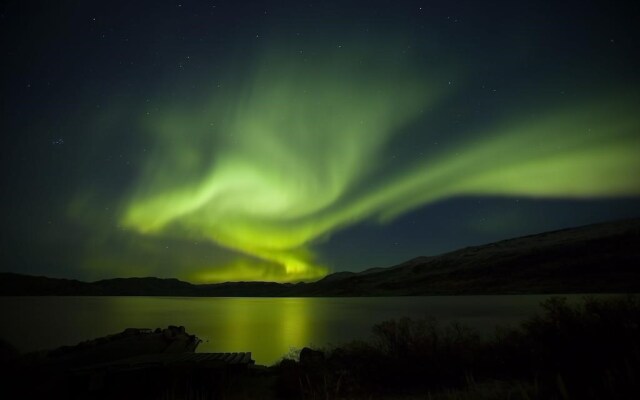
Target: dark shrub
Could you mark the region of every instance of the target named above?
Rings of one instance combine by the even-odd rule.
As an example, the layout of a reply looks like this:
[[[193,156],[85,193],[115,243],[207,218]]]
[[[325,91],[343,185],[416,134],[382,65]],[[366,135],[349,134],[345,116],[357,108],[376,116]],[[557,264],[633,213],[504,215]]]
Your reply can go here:
[[[372,394],[401,394],[454,393],[451,398],[499,398],[507,394],[510,398],[537,399],[562,399],[635,398],[639,390],[640,340],[640,304],[636,296],[588,299],[578,304],[571,305],[562,297],[551,298],[542,304],[542,312],[526,321],[517,329],[498,329],[494,338],[482,340],[475,331],[455,323],[442,327],[433,319],[413,319],[405,318],[383,322],[373,327],[373,338],[369,341],[356,341],[326,351],[312,363],[301,364],[286,359],[279,366],[279,395],[291,398],[349,398],[368,397]]]

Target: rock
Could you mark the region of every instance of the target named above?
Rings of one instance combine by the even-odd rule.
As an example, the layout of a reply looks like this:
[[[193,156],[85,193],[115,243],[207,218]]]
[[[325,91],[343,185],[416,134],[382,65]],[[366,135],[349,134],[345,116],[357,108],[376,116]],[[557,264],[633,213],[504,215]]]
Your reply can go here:
[[[311,349],[305,346],[300,352],[299,361],[301,365],[314,367],[315,366],[319,366],[324,364],[325,358],[324,352],[316,350]]]
[[[168,328],[152,330],[150,329],[128,328],[119,333],[83,342],[73,346],[64,346],[48,352],[47,357],[50,362],[66,363],[77,366],[111,361],[146,354],[173,353],[193,353],[201,341],[194,335],[188,334],[183,326],[169,326]]]
[[[136,335],[137,335],[145,333],[151,333],[151,329],[141,328],[127,328],[121,333],[123,336]]]

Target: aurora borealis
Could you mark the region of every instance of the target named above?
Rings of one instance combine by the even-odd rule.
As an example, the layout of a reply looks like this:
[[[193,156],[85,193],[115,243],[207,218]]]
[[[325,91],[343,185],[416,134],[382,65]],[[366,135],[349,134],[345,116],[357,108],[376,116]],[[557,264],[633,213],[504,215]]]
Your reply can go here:
[[[153,275],[202,282],[253,280],[294,282],[321,278],[329,272],[390,265],[412,258],[521,234],[640,215],[640,94],[630,11],[599,3],[552,5],[538,3],[486,5],[438,2],[292,4],[187,2],[156,5],[117,5],[107,10],[78,4],[58,8],[55,22],[44,7],[7,5],[2,16],[29,24],[9,24],[2,34],[22,38],[4,49],[14,56],[5,68],[3,84],[3,132],[10,132],[3,184],[13,196],[4,198],[4,253],[6,270],[86,278]],[[26,33],[25,27],[52,27],[54,34]]]

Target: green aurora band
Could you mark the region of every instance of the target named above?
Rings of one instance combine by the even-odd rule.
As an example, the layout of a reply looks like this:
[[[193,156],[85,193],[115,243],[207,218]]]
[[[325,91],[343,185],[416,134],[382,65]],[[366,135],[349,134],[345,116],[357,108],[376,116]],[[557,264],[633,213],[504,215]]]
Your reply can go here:
[[[363,67],[358,57],[335,54],[328,62],[311,64],[279,57],[264,57],[249,79],[234,90],[217,90],[200,108],[187,110],[176,108],[144,124],[154,143],[134,190],[126,200],[121,219],[122,225],[142,235],[175,236],[206,240],[244,255],[237,263],[205,267],[190,279],[201,282],[236,280],[302,281],[323,277],[330,270],[318,262],[312,245],[339,229],[368,220],[387,221],[426,204],[457,196],[519,196],[546,198],[580,198],[640,196],[640,120],[633,99],[621,99],[620,95],[585,100],[582,104],[557,105],[537,117],[499,121],[441,149],[424,149],[428,156],[390,165],[388,147],[394,141],[409,143],[417,137],[405,133],[411,127],[420,126],[419,143],[429,136],[428,110],[452,94],[452,88],[436,84],[407,61],[379,62]]]

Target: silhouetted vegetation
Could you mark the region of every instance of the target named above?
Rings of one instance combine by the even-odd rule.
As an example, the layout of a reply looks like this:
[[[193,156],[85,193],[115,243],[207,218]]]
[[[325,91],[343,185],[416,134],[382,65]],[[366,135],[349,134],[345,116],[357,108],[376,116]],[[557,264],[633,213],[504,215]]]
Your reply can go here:
[[[609,399],[637,398],[640,388],[640,302],[636,296],[601,299],[587,298],[579,304],[570,305],[565,298],[555,297],[543,303],[541,313],[514,329],[499,329],[492,338],[481,338],[477,332],[458,324],[443,326],[430,319],[415,320],[406,318],[384,322],[373,327],[373,340],[353,342],[321,352],[303,348],[299,361],[285,359],[274,368],[278,374],[277,396],[291,398],[359,398],[399,396],[429,396],[434,399]]]

